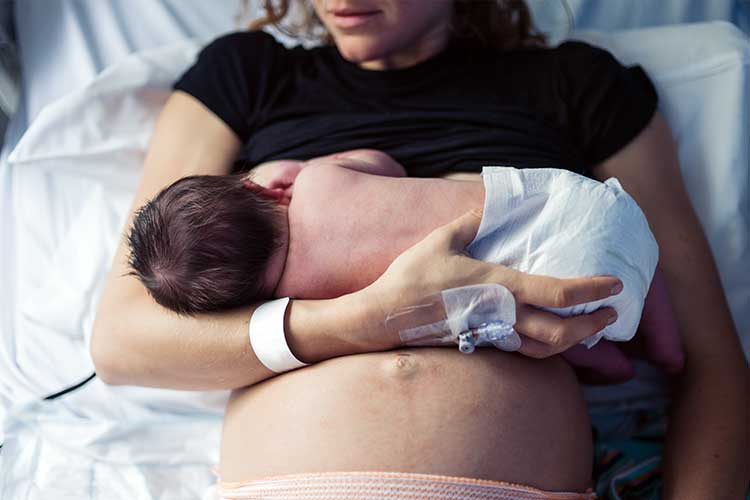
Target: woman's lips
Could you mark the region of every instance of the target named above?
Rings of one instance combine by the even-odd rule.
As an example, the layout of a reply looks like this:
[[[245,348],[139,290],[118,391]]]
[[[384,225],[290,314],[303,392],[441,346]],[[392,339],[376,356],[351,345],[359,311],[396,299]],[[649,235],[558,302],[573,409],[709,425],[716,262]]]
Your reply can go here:
[[[332,12],[331,14],[333,18],[334,25],[339,28],[346,29],[358,27],[368,22],[380,13],[380,11],[370,11],[368,12]]]

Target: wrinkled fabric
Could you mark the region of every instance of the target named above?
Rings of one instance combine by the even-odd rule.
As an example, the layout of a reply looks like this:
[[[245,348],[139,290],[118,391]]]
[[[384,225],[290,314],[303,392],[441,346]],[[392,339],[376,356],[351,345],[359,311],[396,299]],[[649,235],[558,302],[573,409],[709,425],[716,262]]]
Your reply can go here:
[[[211,468],[217,463],[222,417],[216,413],[167,411],[163,408],[148,408],[122,397],[96,378],[84,387],[55,401],[34,401],[14,406],[4,423],[6,438],[2,449],[3,465],[0,469],[0,498],[10,500],[43,500],[51,498],[77,498],[89,500],[151,499],[166,500],[199,500],[215,481]]]

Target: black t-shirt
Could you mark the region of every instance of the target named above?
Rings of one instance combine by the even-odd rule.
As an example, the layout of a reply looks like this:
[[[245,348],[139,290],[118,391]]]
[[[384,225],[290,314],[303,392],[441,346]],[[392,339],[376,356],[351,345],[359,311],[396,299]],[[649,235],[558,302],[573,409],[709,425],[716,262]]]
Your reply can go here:
[[[246,166],[277,159],[305,159],[355,148],[370,148],[385,151],[403,165],[411,176],[431,176],[447,171],[479,172],[483,165],[563,168],[583,174],[625,146],[646,126],[656,110],[657,96],[653,86],[641,67],[624,67],[608,52],[581,42],[566,42],[555,48],[524,49],[504,52],[488,50],[467,51],[453,44],[430,59],[409,68],[383,71],[366,70],[344,59],[334,46],[288,49],[264,32],[243,32],[225,35],[205,47],[194,64],[173,87],[194,96],[231,127],[244,145],[238,161]]]

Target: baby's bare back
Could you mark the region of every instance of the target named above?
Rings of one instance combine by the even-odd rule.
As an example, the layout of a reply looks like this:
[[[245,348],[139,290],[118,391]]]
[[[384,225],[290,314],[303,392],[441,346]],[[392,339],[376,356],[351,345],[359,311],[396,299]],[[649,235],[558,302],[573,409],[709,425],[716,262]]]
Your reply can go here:
[[[401,178],[377,176],[329,165],[304,168],[295,180],[294,195],[288,211],[289,229],[289,249],[283,274],[275,295],[302,298],[331,298],[364,288],[380,276],[398,255],[421,240],[434,229],[455,219],[470,210],[484,205],[484,188],[481,182],[435,179]]]

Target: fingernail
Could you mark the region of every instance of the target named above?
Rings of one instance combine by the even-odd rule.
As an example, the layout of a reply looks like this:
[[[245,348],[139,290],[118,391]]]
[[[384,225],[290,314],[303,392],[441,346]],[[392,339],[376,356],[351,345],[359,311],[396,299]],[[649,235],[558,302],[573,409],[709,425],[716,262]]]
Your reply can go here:
[[[618,283],[612,287],[611,291],[611,295],[615,295],[620,293],[623,289],[623,287],[622,283]]]
[[[611,325],[617,321],[618,317],[616,313],[612,315],[607,319],[607,325]]]

